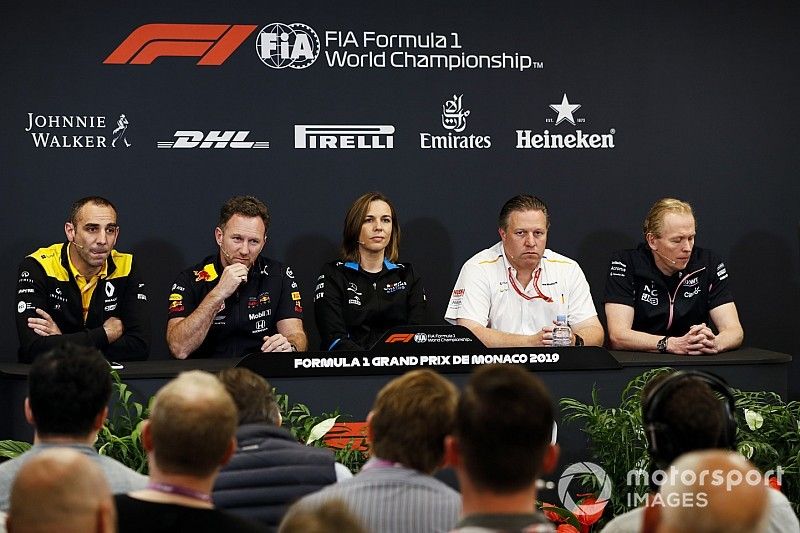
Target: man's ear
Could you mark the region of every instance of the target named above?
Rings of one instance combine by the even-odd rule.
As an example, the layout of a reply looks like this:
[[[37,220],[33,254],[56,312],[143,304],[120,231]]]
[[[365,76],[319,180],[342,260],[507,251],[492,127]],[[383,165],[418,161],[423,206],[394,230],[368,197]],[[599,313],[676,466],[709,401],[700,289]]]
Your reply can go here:
[[[548,474],[553,472],[557,466],[560,453],[560,448],[558,444],[548,444],[542,459],[541,472],[544,474]]]
[[[461,458],[460,445],[458,439],[452,435],[446,435],[444,442],[444,467],[458,468],[461,464]]]
[[[33,412],[30,405],[30,401],[28,397],[26,397],[24,403],[24,412],[26,420],[29,424],[35,427],[35,420]]]
[[[214,231],[215,237],[216,242],[218,246],[221,245],[222,238],[223,236],[223,232],[221,228],[220,227],[216,227]]]
[[[230,441],[225,453],[221,461],[220,466],[224,466],[230,461],[234,454],[236,450],[238,445],[237,440],[235,436],[233,436]]]
[[[103,426],[108,416],[109,409],[107,405],[95,418],[93,422],[92,429],[94,431],[99,431]]]
[[[649,232],[644,236],[648,245],[651,250],[655,250],[657,248],[656,244],[656,240],[657,238],[653,233]]]
[[[149,420],[144,420],[142,426],[141,433],[141,437],[142,445],[146,453],[150,453],[153,449],[151,428]]]
[[[374,415],[374,411],[370,411],[367,416],[366,421],[366,439],[368,443],[374,442],[372,424],[372,420]]]
[[[68,221],[69,222],[65,222],[65,224],[64,228],[67,239],[70,242],[74,242],[75,230],[75,229],[72,223]]]

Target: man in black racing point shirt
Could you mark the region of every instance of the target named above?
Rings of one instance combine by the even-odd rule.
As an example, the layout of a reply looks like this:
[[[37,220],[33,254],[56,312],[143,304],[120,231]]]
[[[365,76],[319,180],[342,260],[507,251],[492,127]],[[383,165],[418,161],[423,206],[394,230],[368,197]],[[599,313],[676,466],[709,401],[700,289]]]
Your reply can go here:
[[[743,331],[728,283],[728,271],[722,260],[712,252],[695,246],[695,221],[691,205],[679,200],[667,198],[655,202],[645,220],[643,229],[645,241],[635,249],[615,252],[611,258],[605,292],[605,307],[610,342],[613,349],[694,355],[711,354],[739,348],[743,339]],[[710,321],[717,331],[716,335],[708,325]]]
[[[260,200],[251,196],[239,196],[230,199],[222,206],[215,236],[219,251],[196,265],[180,273],[172,287],[169,299],[167,342],[172,355],[180,360],[189,357],[238,357],[254,352],[305,351],[307,340],[302,323],[302,308],[300,291],[291,268],[260,255],[265,245],[269,219],[267,208]]]

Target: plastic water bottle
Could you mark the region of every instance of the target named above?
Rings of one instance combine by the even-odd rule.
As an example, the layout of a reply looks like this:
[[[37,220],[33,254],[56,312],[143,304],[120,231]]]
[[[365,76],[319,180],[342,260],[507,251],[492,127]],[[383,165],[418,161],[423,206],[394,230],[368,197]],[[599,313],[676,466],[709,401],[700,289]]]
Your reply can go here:
[[[566,315],[558,315],[556,321],[556,325],[553,330],[552,334],[553,340],[552,346],[570,346],[572,333],[571,329],[567,324]]]

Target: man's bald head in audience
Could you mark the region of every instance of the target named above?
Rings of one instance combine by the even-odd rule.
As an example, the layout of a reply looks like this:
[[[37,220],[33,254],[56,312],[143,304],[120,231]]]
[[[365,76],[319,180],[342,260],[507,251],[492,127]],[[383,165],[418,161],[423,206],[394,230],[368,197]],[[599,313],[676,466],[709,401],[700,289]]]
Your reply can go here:
[[[756,533],[765,531],[767,510],[769,505],[766,486],[763,477],[756,468],[738,453],[720,450],[709,450],[684,454],[672,465],[677,473],[661,486],[660,492],[665,504],[661,511],[658,533],[676,533],[687,531],[698,533]]]
[[[116,531],[116,512],[109,487],[100,468],[84,455],[69,448],[55,448],[41,452],[25,462],[20,469],[11,489],[7,526],[8,533],[32,533],[49,532],[70,533],[99,532],[106,533]]]

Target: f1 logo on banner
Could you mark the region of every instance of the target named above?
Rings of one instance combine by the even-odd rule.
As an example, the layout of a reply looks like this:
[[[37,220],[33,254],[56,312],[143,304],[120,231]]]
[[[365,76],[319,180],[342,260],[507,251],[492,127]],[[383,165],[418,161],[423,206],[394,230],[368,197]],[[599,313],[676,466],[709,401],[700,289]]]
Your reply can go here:
[[[159,24],[145,24],[133,31],[102,63],[107,64],[150,64],[159,57],[200,57],[197,65],[218,66],[225,62],[228,58],[258,26],[251,25],[207,24]]]

